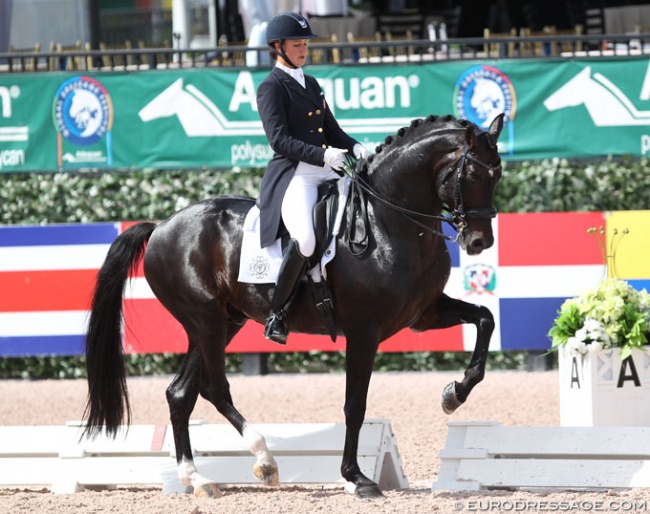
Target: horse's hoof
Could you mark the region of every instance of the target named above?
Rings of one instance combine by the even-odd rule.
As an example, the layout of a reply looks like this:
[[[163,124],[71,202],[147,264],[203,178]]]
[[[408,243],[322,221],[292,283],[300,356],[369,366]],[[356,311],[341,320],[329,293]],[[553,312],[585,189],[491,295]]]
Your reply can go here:
[[[255,465],[253,471],[254,476],[261,482],[265,485],[270,486],[275,486],[279,485],[279,475],[277,466],[273,466],[269,464],[263,464],[261,465]]]
[[[451,414],[457,410],[461,406],[463,402],[458,399],[455,386],[455,382],[451,382],[443,389],[442,396],[442,401],[441,403],[443,411],[447,414]]]
[[[345,483],[344,489],[346,493],[356,495],[357,497],[367,499],[380,498],[384,496],[377,484],[373,483],[358,485],[349,481]]]
[[[194,488],[194,496],[201,499],[210,498],[220,498],[222,495],[222,493],[216,484],[212,483],[205,483],[200,485],[199,485]]]
[[[370,485],[364,485],[357,487],[356,492],[356,496],[360,498],[369,499],[374,499],[383,497],[384,496],[377,484],[372,484]]]

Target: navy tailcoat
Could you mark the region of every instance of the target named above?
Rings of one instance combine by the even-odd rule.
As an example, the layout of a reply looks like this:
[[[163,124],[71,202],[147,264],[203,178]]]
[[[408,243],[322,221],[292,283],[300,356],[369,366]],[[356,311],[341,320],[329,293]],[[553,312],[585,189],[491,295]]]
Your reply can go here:
[[[262,180],[260,196],[260,226],[262,247],[270,246],[277,239],[281,223],[281,207],[285,192],[299,162],[301,161],[317,166],[323,166],[325,149],[329,146],[348,150],[352,155],[353,147],[358,142],[344,132],[335,119],[324,97],[322,90],[314,77],[305,74],[305,89],[297,81],[279,68],[275,66],[258,88],[257,95],[257,105],[265,133],[274,154],[268,165]]]

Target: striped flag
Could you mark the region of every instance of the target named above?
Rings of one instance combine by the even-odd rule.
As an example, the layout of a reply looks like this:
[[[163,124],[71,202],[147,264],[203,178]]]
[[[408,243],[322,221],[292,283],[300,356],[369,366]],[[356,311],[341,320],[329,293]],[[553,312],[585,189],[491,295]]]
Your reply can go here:
[[[606,272],[599,243],[587,230],[593,227],[606,227],[606,243],[611,244],[614,231],[629,228],[631,233],[619,242],[617,274],[639,289],[650,286],[650,270],[646,256],[650,254],[649,211],[621,211],[612,213],[559,213],[501,214],[493,222],[495,245],[478,256],[468,256],[454,243],[447,244],[452,260],[452,271],[446,290],[449,296],[489,307],[495,317],[496,326],[490,345],[491,350],[546,350],[551,346],[547,334],[563,301],[597,284]],[[88,312],[96,274],[104,261],[109,245],[132,222],[96,224],[0,227],[0,356],[18,356],[50,354],[69,355],[82,353]],[[180,326],[155,298],[146,282],[141,266],[128,284],[124,301],[124,346],[127,353],[160,352],[184,352],[187,347],[187,336]],[[381,351],[471,351],[475,345],[476,333],[474,326],[464,325],[447,329],[417,333],[405,329],[380,345]],[[227,349],[231,352],[332,351],[345,350],[344,337],[333,344],[328,337],[291,333],[286,347],[264,340],[262,325],[249,321]]]
[[[88,312],[97,272],[104,260],[110,244],[118,234],[119,224],[104,223],[84,225],[17,226],[0,228],[0,356],[60,355],[76,355],[82,352]]]
[[[501,214],[493,222],[495,245],[478,256],[469,256],[455,243],[447,244],[452,260],[452,272],[446,290],[449,296],[488,307],[495,317],[496,327],[490,343],[490,350],[546,350],[551,346],[547,334],[560,307],[564,300],[597,283],[606,273],[597,241],[586,230],[605,224],[603,212],[590,213]],[[163,348],[177,348],[181,340],[186,348],[186,339],[181,327],[164,312],[144,283],[140,282],[137,294],[133,294],[128,301],[130,308],[125,317],[131,328],[125,335],[127,351],[159,351]],[[472,325],[461,325],[447,329],[418,333],[405,329],[380,345],[380,351],[472,351],[476,340],[476,328]],[[308,351],[316,349],[326,351],[345,350],[344,339],[340,337],[334,345],[328,337],[291,333],[287,346],[279,346],[262,338],[262,325],[249,321],[228,348],[234,352]],[[445,232],[452,236],[452,230],[446,226]],[[154,333],[155,337],[145,336]]]
[[[586,230],[604,224],[603,213],[557,213],[501,214],[493,223],[495,242],[493,247],[477,256],[468,256],[455,245],[450,247],[454,267],[446,291],[452,297],[487,306],[495,317],[496,325],[490,346],[490,350],[546,350],[551,346],[547,334],[561,305],[565,300],[598,283],[605,275],[603,260],[597,241]],[[463,344],[465,350],[472,350],[475,342],[475,328],[466,324],[463,328]],[[484,286],[478,285],[479,279],[471,279],[477,274],[482,274]]]

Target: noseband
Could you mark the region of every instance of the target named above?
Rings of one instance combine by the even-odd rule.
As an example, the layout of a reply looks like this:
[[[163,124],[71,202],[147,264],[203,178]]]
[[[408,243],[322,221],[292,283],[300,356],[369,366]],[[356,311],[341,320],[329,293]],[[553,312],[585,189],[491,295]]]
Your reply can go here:
[[[467,225],[467,218],[487,219],[494,218],[497,213],[496,207],[482,208],[466,208],[464,203],[462,185],[462,179],[466,169],[467,161],[471,161],[486,169],[494,171],[499,168],[500,164],[491,165],[482,161],[469,151],[468,146],[464,145],[462,154],[449,170],[442,182],[454,171],[456,172],[456,209],[444,208],[450,213],[446,216],[432,215],[411,210],[392,203],[378,195],[367,182],[360,177],[359,171],[365,162],[358,160],[356,172],[347,171],[353,183],[372,197],[394,210],[403,214],[414,223],[427,231],[440,236],[447,240],[455,242],[460,238]],[[438,220],[450,224],[457,233],[455,237],[451,237],[419,221],[413,217],[418,217],[430,220]]]
[[[486,169],[493,171],[497,169],[500,164],[495,166],[485,163],[469,152],[467,145],[465,145],[462,153],[456,164],[456,199],[457,209],[449,210],[451,216],[443,218],[443,220],[449,222],[458,233],[455,239],[456,241],[466,226],[466,218],[490,219],[496,217],[497,211],[494,206],[487,208],[474,208],[466,209],[462,192],[462,178],[465,171],[468,160],[473,162]]]

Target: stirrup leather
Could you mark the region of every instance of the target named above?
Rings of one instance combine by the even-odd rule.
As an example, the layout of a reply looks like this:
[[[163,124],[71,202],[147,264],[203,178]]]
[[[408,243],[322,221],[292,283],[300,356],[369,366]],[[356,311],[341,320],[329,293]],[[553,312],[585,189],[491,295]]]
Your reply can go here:
[[[312,287],[312,297],[318,313],[324,326],[331,338],[332,342],[336,342],[337,333],[334,306],[331,292],[327,284],[323,278],[320,282],[316,282],[308,275],[309,281]]]

